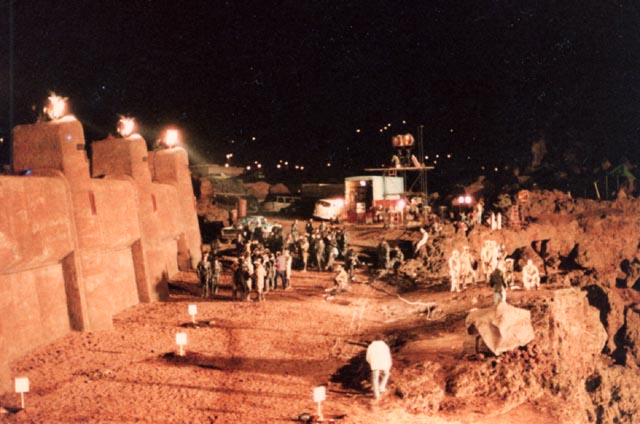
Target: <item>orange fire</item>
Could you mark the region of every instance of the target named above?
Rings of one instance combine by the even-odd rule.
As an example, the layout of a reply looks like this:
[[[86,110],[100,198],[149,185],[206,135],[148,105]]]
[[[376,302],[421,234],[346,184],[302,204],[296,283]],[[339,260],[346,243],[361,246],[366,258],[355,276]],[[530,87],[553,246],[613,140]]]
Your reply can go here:
[[[135,128],[135,118],[129,117],[121,116],[118,122],[117,126],[117,130],[120,135],[125,138],[130,136],[134,132]]]
[[[51,120],[57,120],[65,116],[66,112],[66,104],[68,99],[65,96],[64,98],[56,95],[55,93],[51,93],[51,94],[48,98],[48,104],[44,107],[44,111]]]

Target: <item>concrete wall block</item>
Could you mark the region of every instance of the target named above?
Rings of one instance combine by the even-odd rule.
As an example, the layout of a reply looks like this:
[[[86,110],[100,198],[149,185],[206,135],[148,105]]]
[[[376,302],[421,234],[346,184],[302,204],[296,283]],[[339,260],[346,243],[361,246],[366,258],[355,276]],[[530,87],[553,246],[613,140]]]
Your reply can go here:
[[[108,175],[125,175],[133,177],[139,185],[150,185],[152,181],[148,162],[149,156],[145,140],[138,135],[124,139],[120,138],[103,140],[92,143],[92,152],[93,176]]]
[[[85,284],[87,311],[91,330],[106,329],[111,328],[113,315],[125,309],[138,303],[138,295],[133,258],[131,248],[127,247],[122,249],[107,251],[82,251],[80,255]]]
[[[67,311],[62,268],[59,264],[34,269],[7,275],[3,275],[0,281],[0,316],[2,316],[2,350],[8,361],[12,360],[27,352],[35,347],[48,343],[65,334],[71,329]]]
[[[36,177],[0,177],[0,204],[13,206],[0,208],[0,272],[12,272],[57,263],[73,249],[72,225],[68,213],[68,208],[64,182],[60,179]]]
[[[53,169],[62,171],[71,181],[76,182],[89,179],[89,164],[86,156],[84,135],[81,123],[74,119],[69,118],[64,120],[17,126],[14,130],[13,158],[14,168],[17,172],[28,170]]]
[[[88,190],[72,191],[75,221],[79,244],[79,248],[112,248],[128,246],[140,237],[140,231],[137,213],[137,191],[135,186],[129,181],[107,180],[109,181],[91,181]]]

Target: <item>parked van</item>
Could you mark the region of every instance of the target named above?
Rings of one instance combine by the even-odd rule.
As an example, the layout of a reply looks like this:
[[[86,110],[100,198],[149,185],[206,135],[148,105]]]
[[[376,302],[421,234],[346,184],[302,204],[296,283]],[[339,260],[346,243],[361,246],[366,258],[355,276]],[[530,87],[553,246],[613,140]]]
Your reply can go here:
[[[286,195],[268,195],[264,202],[262,204],[262,211],[266,213],[279,213],[282,209],[287,207],[296,201],[300,201],[300,197],[296,196]]]
[[[318,219],[329,220],[335,220],[341,216],[343,212],[345,202],[343,198],[325,198],[317,201],[314,208],[313,217]]]

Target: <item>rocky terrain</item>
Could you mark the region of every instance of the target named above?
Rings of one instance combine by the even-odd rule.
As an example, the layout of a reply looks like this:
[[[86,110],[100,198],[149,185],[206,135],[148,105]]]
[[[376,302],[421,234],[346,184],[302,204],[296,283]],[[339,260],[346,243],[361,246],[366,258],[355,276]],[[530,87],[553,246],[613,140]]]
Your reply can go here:
[[[75,333],[35,351],[13,364],[14,375],[29,375],[32,387],[23,410],[19,410],[19,397],[13,393],[0,394],[0,405],[7,411],[0,419],[10,422],[294,422],[302,413],[317,414],[310,392],[314,386],[326,385],[329,393],[323,407],[325,418],[347,423],[385,422],[464,423],[638,423],[640,399],[640,307],[640,201],[632,199],[604,202],[574,199],[562,192],[531,192],[528,203],[522,205],[523,227],[496,231],[478,225],[466,233],[447,223],[428,241],[426,257],[407,260],[396,275],[379,275],[368,266],[361,269],[351,291],[326,301],[324,288],[331,286],[332,273],[293,272],[294,290],[269,292],[266,302],[229,302],[229,272],[223,276],[223,290],[214,300],[199,299],[193,273],[175,275],[170,302],[138,305],[117,316],[114,330],[91,333]],[[507,303],[530,311],[535,338],[526,345],[497,356],[475,352],[464,321],[471,309],[492,306],[492,290],[482,281],[459,293],[450,293],[446,261],[453,249],[468,245],[476,258],[485,238],[506,244],[507,254],[514,259],[517,276],[527,259],[533,259],[543,276],[540,290],[509,290]],[[364,355],[367,344],[381,331],[392,348],[394,359],[389,391],[378,403],[372,399]],[[420,239],[418,230],[348,225],[352,243],[367,258],[382,237],[404,247]],[[175,332],[188,332],[187,356],[176,357]],[[186,305],[196,303],[199,311],[197,326],[191,326]]]

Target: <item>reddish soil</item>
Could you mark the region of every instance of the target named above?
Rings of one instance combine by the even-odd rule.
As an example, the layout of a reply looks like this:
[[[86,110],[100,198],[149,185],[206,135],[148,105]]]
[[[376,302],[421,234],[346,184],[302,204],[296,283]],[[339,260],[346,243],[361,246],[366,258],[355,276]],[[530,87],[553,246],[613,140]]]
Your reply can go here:
[[[325,418],[344,423],[390,422],[397,423],[435,423],[446,422],[475,423],[555,423],[553,411],[542,409],[536,400],[506,412],[497,404],[493,413],[486,413],[487,405],[467,406],[459,410],[444,410],[432,416],[408,403],[406,394],[399,393],[394,380],[406,379],[416,362],[437,363],[443,368],[461,362],[464,312],[474,301],[479,305],[491,303],[491,294],[488,288],[476,288],[452,297],[448,292],[418,292],[405,296],[410,301],[437,301],[450,319],[427,321],[422,307],[409,305],[379,289],[394,290],[380,283],[364,284],[368,277],[363,270],[351,292],[340,294],[330,301],[323,300],[324,289],[331,284],[332,273],[293,272],[293,290],[269,292],[266,302],[230,302],[229,274],[224,275],[224,287],[215,300],[204,300],[185,291],[173,290],[169,302],[138,305],[118,315],[110,331],[71,334],[24,357],[13,366],[14,374],[30,377],[31,390],[25,397],[26,409],[15,412],[21,403],[18,394],[6,393],[0,396],[0,404],[10,411],[2,419],[8,422],[62,423],[77,422],[230,423],[261,422],[293,422],[303,412],[316,413],[316,405],[312,400],[312,388],[327,385],[327,400],[322,407]],[[379,402],[372,400],[362,355],[374,332],[383,331],[397,340],[389,390]],[[176,357],[175,334],[179,330],[189,334],[185,357]],[[197,292],[194,275],[184,273],[179,276],[183,286]],[[198,306],[197,327],[192,327],[186,306],[193,303]],[[355,364],[363,379],[359,382],[349,371],[349,363]],[[332,376],[343,367],[342,381],[332,381]],[[433,331],[412,334],[430,324]]]

